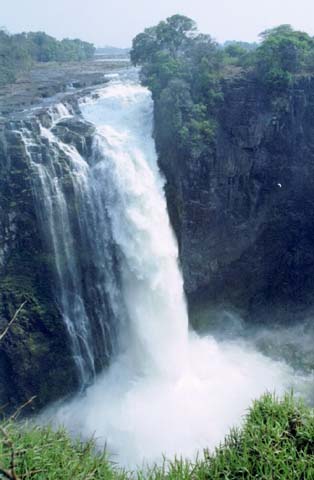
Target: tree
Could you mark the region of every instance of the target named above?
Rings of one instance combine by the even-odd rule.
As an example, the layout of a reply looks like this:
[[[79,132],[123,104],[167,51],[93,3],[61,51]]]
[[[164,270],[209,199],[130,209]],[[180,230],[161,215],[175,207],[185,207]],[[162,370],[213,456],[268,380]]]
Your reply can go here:
[[[157,26],[148,28],[134,38],[131,59],[134,64],[142,66],[141,77],[143,83],[149,87],[155,101],[156,133],[162,144],[167,145],[170,149],[176,146],[183,152],[189,153],[191,158],[195,158],[210,146],[215,135],[216,125],[213,119],[215,109],[220,98],[220,87],[218,79],[223,56],[218,44],[208,35],[198,34],[194,21],[181,15],[175,15],[161,22]]]
[[[136,65],[142,65],[148,62],[154,61],[156,54],[162,51],[170,54],[171,56],[176,57],[179,53],[183,46],[192,37],[196,30],[196,26],[195,22],[187,17],[180,15],[175,15],[159,23],[157,26],[148,28],[134,38],[130,55],[132,63]]]
[[[262,44],[256,49],[256,63],[257,73],[266,86],[277,89],[284,89],[288,87],[292,80],[292,75],[302,71],[306,66],[311,53],[314,49],[314,41],[309,35],[303,32],[296,31],[289,25],[283,25],[261,33],[260,35],[263,40]]]
[[[43,32],[33,32],[11,35],[6,31],[0,29],[0,86],[9,82],[14,82],[18,73],[24,71],[28,68],[35,62],[42,62],[57,61],[61,62],[74,61],[80,61],[92,58],[95,51],[94,45],[77,39],[72,40],[66,39],[59,41]]]
[[[159,44],[158,46],[156,27],[152,27],[150,28],[146,28],[143,33],[138,34],[133,40],[132,47],[130,54],[131,60],[134,65],[141,65],[145,62],[152,61],[154,56],[158,50]]]

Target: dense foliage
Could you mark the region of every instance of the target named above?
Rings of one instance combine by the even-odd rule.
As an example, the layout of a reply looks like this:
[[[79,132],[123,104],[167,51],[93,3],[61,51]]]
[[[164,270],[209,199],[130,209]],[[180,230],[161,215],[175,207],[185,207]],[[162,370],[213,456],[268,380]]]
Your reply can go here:
[[[194,155],[198,155],[212,143],[215,127],[215,123],[213,119],[213,111],[220,100],[218,77],[220,71],[222,53],[217,43],[212,40],[210,36],[197,33],[195,23],[189,18],[179,15],[175,15],[153,27],[149,28],[134,38],[131,59],[134,64],[142,66],[142,80],[151,90],[155,101],[156,115],[164,119],[157,123],[161,125],[160,136],[164,143],[176,145],[184,151],[188,150]]]
[[[29,67],[33,62],[45,62],[54,61],[58,62],[77,61],[81,61],[93,57],[95,49],[92,44],[76,39],[72,40],[66,39],[59,41],[43,32],[34,32],[11,35],[4,31],[0,31],[0,85],[14,81],[18,72],[22,71]]]
[[[304,72],[314,72],[314,39],[304,32],[294,31],[290,25],[282,25],[278,27],[264,32],[260,35],[262,39],[262,43],[256,51],[256,57],[254,58],[256,65],[257,74],[268,88],[275,90],[281,90],[287,88],[293,82],[293,75]]]
[[[191,478],[201,480],[235,479],[250,480],[257,479],[276,480],[314,479],[314,420],[313,411],[289,395],[280,401],[268,394],[254,403],[247,416],[242,429],[232,431],[221,446],[212,454],[207,453],[195,463],[181,460],[168,461],[161,467],[156,466],[144,472],[130,473],[120,470],[110,462],[106,454],[96,453],[93,442],[83,443],[79,441],[73,442],[64,430],[54,431],[48,427],[22,427],[11,421],[1,424],[0,441],[0,470],[12,471],[12,458],[15,477],[7,477],[39,480],[68,479],[80,479],[125,480],[130,479],[145,480],[187,480]]]
[[[134,38],[131,57],[133,64],[142,66],[141,73],[143,83],[151,89],[155,103],[157,145],[166,145],[169,151],[175,144],[176,150],[192,159],[210,151],[215,135],[215,125],[216,112],[222,99],[221,79],[240,74],[251,75],[261,87],[273,98],[284,95],[292,84],[295,76],[314,72],[314,40],[308,34],[294,30],[287,24],[261,33],[261,43],[228,42],[223,46],[216,43],[210,36],[198,33],[194,22],[189,18],[179,15],[174,15],[156,26],[148,28]]]

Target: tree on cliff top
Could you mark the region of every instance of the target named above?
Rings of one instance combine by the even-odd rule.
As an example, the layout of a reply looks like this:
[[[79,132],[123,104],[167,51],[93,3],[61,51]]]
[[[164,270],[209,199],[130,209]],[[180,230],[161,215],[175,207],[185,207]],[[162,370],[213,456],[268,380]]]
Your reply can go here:
[[[314,39],[304,32],[296,31],[289,25],[281,25],[277,27],[260,33],[262,41],[261,45],[256,49],[256,67],[259,78],[270,88],[279,90],[284,89],[291,84],[293,75],[308,71],[313,71],[314,63]]]
[[[160,52],[168,53],[175,57],[179,53],[180,49],[196,31],[196,25],[194,21],[187,17],[180,15],[175,15],[161,22],[156,26],[147,28],[141,33],[136,36],[133,41],[131,53],[131,60],[134,65],[143,65],[143,63],[152,62]]]
[[[213,77],[219,72],[222,61],[222,53],[217,43],[208,35],[197,33],[196,23],[191,19],[181,15],[175,15],[161,22],[157,25],[146,29],[134,38],[130,54],[132,63],[142,67],[142,80],[151,89],[154,96],[158,96],[171,80],[178,79],[184,80],[193,86],[193,95],[201,97],[205,89],[211,86]]]
[[[195,22],[189,18],[181,15],[175,15],[161,22],[157,25],[146,29],[134,38],[131,53],[131,59],[133,64],[142,66],[141,75],[142,82],[149,87],[156,102],[156,116],[163,116],[159,133],[164,139],[166,143],[177,144],[184,151],[190,151],[192,156],[196,156],[211,144],[215,130],[215,124],[211,117],[219,99],[219,88],[217,80],[222,58],[220,49],[210,36],[198,33]]]

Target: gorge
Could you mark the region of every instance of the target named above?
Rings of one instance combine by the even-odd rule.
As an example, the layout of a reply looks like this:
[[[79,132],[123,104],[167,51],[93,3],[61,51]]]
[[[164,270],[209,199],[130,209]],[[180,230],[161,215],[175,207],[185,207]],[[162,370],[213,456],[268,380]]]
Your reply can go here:
[[[152,134],[153,104],[149,91],[140,85],[132,72],[110,81],[108,85],[81,99],[75,108],[69,104],[57,104],[35,119],[11,123],[6,135],[14,140],[29,175],[28,184],[33,202],[34,227],[39,229],[44,258],[40,257],[40,281],[35,290],[46,286],[43,280],[50,282],[59,337],[63,339],[65,352],[48,351],[43,336],[37,346],[39,322],[48,319],[36,316],[36,326],[27,335],[23,353],[32,356],[31,378],[37,359],[39,370],[47,356],[64,364],[55,365],[67,379],[66,390],[60,390],[64,377],[49,371],[49,397],[43,397],[40,389],[47,387],[47,379],[37,379],[40,406],[54,399],[51,385],[56,384],[55,400],[75,390],[79,393],[72,401],[44,413],[43,418],[66,425],[71,432],[87,438],[96,433],[100,447],[107,445],[111,454],[116,456],[121,464],[131,467],[162,460],[162,454],[172,457],[177,454],[193,458],[204,444],[211,449],[222,440],[230,427],[238,422],[251,400],[267,390],[283,393],[287,388],[304,389],[307,381],[282,362],[273,362],[244,341],[217,341],[211,336],[199,337],[188,329],[188,317],[179,267],[177,245],[169,222],[164,191],[164,181],[159,171]],[[17,375],[13,389],[24,397],[30,387],[23,377]],[[25,321],[21,318],[8,337],[20,334]],[[37,299],[26,294],[29,304],[35,311]],[[10,360],[10,340],[2,350]],[[8,232],[17,233],[11,222]],[[9,379],[5,386],[13,387]],[[109,370],[99,375],[110,364]]]
[[[312,351],[313,243],[313,76],[300,74],[275,97],[250,70],[226,69],[218,80],[210,77],[209,110],[194,100],[189,80],[175,77],[153,83],[157,63],[144,64],[139,77],[138,69],[121,67],[106,75],[96,67],[91,76],[81,72],[82,83],[75,87],[62,84],[62,91],[38,103],[25,104],[23,110],[3,104],[0,131],[0,332],[21,304],[27,302],[0,347],[0,402],[9,412],[36,396],[26,413],[43,411],[39,419],[65,425],[72,434],[88,439],[95,434],[99,448],[107,446],[109,453],[127,468],[162,461],[162,455],[194,458],[205,446],[211,450],[220,443],[232,426],[238,425],[249,403],[267,390],[281,394],[291,388],[312,402],[313,355]],[[169,58],[157,55],[164,73],[169,76]]]
[[[96,224],[99,231],[110,228],[113,241],[117,249],[121,294],[120,301],[125,307],[127,317],[124,325],[120,323],[118,350],[108,371],[97,380],[84,394],[51,414],[50,420],[67,426],[68,430],[87,439],[95,433],[99,447],[106,445],[110,454],[126,467],[131,468],[162,461],[162,453],[171,459],[176,455],[194,459],[204,444],[211,449],[222,441],[229,428],[237,423],[249,402],[267,390],[282,393],[291,386],[298,390],[301,380],[283,363],[273,362],[244,343],[217,342],[211,337],[201,338],[188,330],[188,318],[183,291],[183,283],[177,263],[177,248],[169,223],[163,189],[163,182],[159,172],[152,134],[153,105],[148,89],[127,80],[113,81],[104,89],[98,91],[96,97],[81,104],[82,116],[97,127],[94,145],[94,159],[91,164],[90,182],[101,196],[100,207],[108,213],[108,222]]]

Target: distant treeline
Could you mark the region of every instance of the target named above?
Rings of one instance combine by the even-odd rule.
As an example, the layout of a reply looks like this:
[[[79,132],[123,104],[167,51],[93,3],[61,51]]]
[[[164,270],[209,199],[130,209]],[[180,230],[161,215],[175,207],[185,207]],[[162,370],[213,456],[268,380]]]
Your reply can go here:
[[[16,34],[12,35],[3,30],[0,30],[0,85],[14,81],[18,73],[28,68],[35,62],[47,62],[54,61],[58,62],[81,61],[92,58],[96,49],[93,44],[76,39],[64,39],[60,41],[42,32],[33,32]]]

